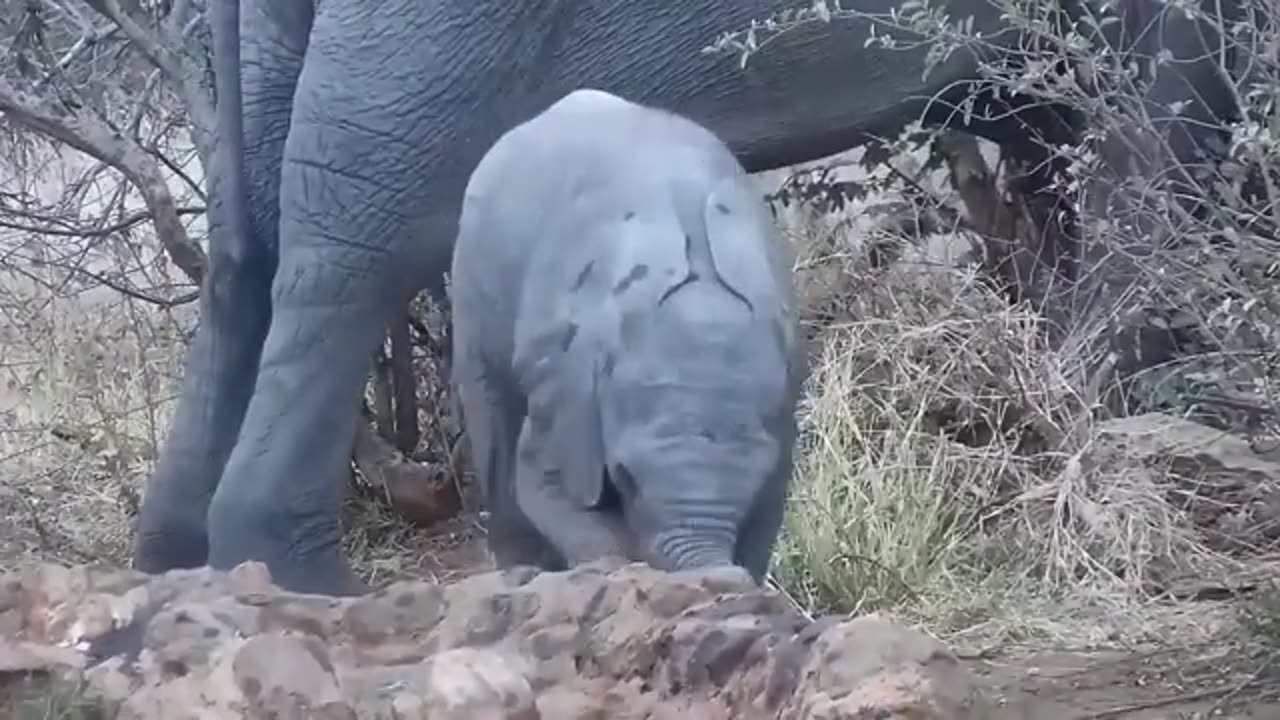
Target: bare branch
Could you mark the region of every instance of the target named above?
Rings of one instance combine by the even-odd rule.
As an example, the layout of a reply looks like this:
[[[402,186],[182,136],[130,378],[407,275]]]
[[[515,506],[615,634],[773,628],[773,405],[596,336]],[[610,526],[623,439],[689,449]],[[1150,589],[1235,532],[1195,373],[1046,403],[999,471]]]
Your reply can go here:
[[[25,232],[35,233],[43,236],[88,238],[110,236],[124,231],[154,219],[150,211],[141,211],[130,214],[123,219],[105,227],[92,227],[76,226],[60,228],[54,226],[60,219],[36,213],[15,212],[11,210],[12,214],[29,216],[36,224],[22,224],[0,219],[0,227]],[[181,207],[176,210],[179,215],[199,215],[205,212],[205,207]]]
[[[61,72],[66,70],[73,63],[78,61],[93,47],[119,34],[119,28],[114,26],[105,26],[100,29],[89,28],[65,54],[59,59],[54,67],[49,69],[35,85],[35,90],[41,90]]]
[[[206,261],[203,251],[189,239],[180,218],[176,202],[155,160],[132,139],[97,119],[55,108],[0,78],[0,108],[10,119],[64,143],[111,166],[121,172],[139,192],[152,216],[157,236],[172,260],[194,284],[199,285],[203,277]]]
[[[160,30],[167,28],[173,42],[182,44],[189,33],[188,28],[164,22],[153,32],[118,0],[85,0],[92,8],[115,23],[138,51],[168,78],[180,94],[189,116],[191,134],[202,163],[207,167],[212,144],[212,133],[214,113],[213,99],[200,83],[201,68],[197,68],[191,60],[167,45]],[[201,16],[197,13],[185,23],[193,30]]]
[[[148,77],[142,94],[132,116],[127,125],[131,136],[141,144],[140,132],[144,112],[161,76],[161,71],[157,68]]]
[[[117,0],[86,0],[86,4],[116,24],[129,39],[136,49],[140,52],[155,66],[160,69],[168,76],[175,79],[180,77],[179,62],[174,53],[163,45],[155,36],[150,33],[128,12],[123,8]]]

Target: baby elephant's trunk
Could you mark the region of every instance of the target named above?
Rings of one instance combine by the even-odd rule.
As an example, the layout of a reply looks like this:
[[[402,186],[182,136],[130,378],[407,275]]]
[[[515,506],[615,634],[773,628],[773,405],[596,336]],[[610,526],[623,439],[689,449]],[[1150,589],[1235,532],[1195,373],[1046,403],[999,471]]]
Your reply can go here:
[[[672,572],[736,565],[740,559],[738,549],[741,530],[763,489],[768,469],[776,465],[777,454],[772,437],[737,420],[730,424],[718,416],[703,420],[703,407],[688,408],[680,398],[672,398],[662,406],[673,418],[668,425],[654,424],[656,440],[649,441],[650,454],[629,467],[637,469],[635,486],[639,489],[624,493],[631,498],[624,513],[648,564]],[[732,400],[720,401],[713,397],[704,404],[728,418],[745,418],[752,408],[742,409]]]
[[[704,516],[686,517],[682,526],[661,533],[655,536],[648,545],[649,563],[657,568],[670,572],[732,565],[736,538],[736,526],[731,521],[719,518],[709,518]]]

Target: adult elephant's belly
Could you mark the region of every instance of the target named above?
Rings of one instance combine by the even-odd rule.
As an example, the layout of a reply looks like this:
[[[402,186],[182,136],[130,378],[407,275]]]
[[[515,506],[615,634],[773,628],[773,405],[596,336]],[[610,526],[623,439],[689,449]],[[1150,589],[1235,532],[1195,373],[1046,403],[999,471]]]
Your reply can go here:
[[[476,12],[452,25],[450,33],[410,39],[424,49],[420,61],[436,67],[444,57],[451,66],[435,74],[430,103],[409,114],[428,118],[418,142],[430,144],[433,160],[417,174],[425,185],[415,221],[414,264],[426,287],[435,288],[441,268],[448,266],[465,181],[485,151],[507,130],[533,117],[576,88],[593,88],[687,116],[721,136],[750,173],[823,158],[859,144],[874,135],[889,134],[919,116],[928,99],[953,86],[953,94],[969,90],[956,82],[976,77],[976,60],[960,50],[924,76],[927,47],[893,50],[865,46],[872,23],[863,19],[801,26],[773,39],[742,68],[731,50],[719,55],[702,52],[722,34],[743,29],[794,3],[777,0],[748,0],[732,3],[697,0],[682,3],[600,2],[539,8],[540,3],[512,4],[510,13]],[[1005,36],[997,9],[984,0],[975,0],[955,9],[973,17],[973,27],[994,42]],[[845,4],[868,13],[885,13],[890,3],[864,1]],[[470,23],[485,22],[484,30],[465,31]]]
[[[509,88],[537,87],[536,105],[504,120],[521,122],[575,88],[590,87],[682,114],[709,128],[727,143],[750,172],[819,159],[864,142],[869,136],[890,133],[918,117],[929,99],[948,89],[954,96],[970,90],[958,82],[977,78],[977,61],[969,51],[959,50],[925,74],[929,45],[891,50],[866,45],[873,25],[868,19],[849,19],[798,26],[768,40],[743,69],[734,50],[708,54],[702,51],[724,33],[742,30],[778,11],[796,7],[792,0],[742,0],[733,3],[697,0],[655,8],[651,2],[595,3],[596,8],[575,8],[548,24],[548,34],[511,40]],[[953,16],[972,16],[973,28],[993,44],[1011,43],[1016,34],[1002,23],[997,5],[983,0],[950,3]],[[897,3],[855,1],[842,3],[847,8],[869,14],[884,14]],[[517,78],[538,78],[536,86],[528,86]],[[610,6],[608,16],[599,14],[601,4]]]

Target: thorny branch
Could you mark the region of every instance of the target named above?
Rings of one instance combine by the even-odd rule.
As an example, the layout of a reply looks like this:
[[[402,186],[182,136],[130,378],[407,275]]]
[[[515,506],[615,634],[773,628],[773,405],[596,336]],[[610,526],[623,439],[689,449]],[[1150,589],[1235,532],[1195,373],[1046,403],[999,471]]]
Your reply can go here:
[[[158,165],[135,141],[99,118],[83,113],[70,113],[16,87],[7,80],[0,79],[0,109],[8,118],[110,165],[122,174],[141,195],[151,215],[158,239],[175,263],[195,285],[200,285],[206,262],[203,250],[189,238],[179,216],[176,202]]]
[[[211,149],[212,94],[208,89],[207,54],[198,35],[202,8],[187,0],[164,7],[134,0],[29,0],[6,14],[20,18],[9,52],[20,60],[0,72],[0,122],[81,152],[115,171],[104,176],[97,167],[83,172],[79,180],[63,183],[63,200],[53,203],[39,187],[51,167],[28,153],[1,182],[29,197],[39,197],[33,212],[28,204],[0,201],[0,228],[21,233],[16,242],[29,242],[32,236],[89,240],[85,254],[105,239],[130,241],[139,226],[150,225],[162,249],[192,284],[200,284],[206,261],[203,250],[189,234],[182,217],[203,214],[203,177],[193,176],[173,141],[187,134],[203,166]],[[173,178],[199,199],[193,203],[181,202],[170,185]],[[120,190],[91,198],[86,192],[100,193],[111,174],[123,181]],[[131,193],[142,199],[142,210],[125,203]],[[79,267],[66,269],[73,274],[106,276]],[[130,287],[126,293],[156,301],[150,294]]]
[[[70,224],[63,218],[47,214],[6,208],[6,213],[28,217],[32,220],[31,224],[18,223],[0,218],[0,227],[17,231],[57,237],[74,237],[81,238],[102,237],[119,234],[154,219],[150,212],[144,211],[135,212],[109,225],[96,227],[77,224]],[[205,213],[205,207],[181,207],[177,209],[178,215],[195,215]]]

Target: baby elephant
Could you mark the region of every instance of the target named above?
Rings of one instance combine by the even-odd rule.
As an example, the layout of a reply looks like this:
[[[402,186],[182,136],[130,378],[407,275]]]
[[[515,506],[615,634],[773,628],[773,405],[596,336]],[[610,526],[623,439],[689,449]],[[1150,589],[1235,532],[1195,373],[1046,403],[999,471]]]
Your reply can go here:
[[[644,561],[664,571],[739,565],[761,582],[779,531],[791,473],[797,395],[806,370],[797,338],[791,259],[753,182],[723,142],[688,119],[597,90],[575,91],[501,137],[478,164],[467,185],[452,268],[453,374],[477,479],[490,515],[488,545],[499,567],[526,564],[553,571],[597,559]]]

